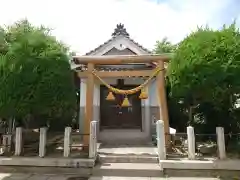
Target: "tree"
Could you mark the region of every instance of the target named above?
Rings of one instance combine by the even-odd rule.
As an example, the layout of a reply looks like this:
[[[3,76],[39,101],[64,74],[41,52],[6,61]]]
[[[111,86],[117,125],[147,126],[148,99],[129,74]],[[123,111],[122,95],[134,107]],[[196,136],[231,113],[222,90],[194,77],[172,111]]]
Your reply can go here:
[[[194,107],[196,107],[196,112],[200,113],[199,115],[205,117],[205,121],[211,122],[214,128],[218,125],[228,126],[228,131],[232,125],[226,119],[230,119],[238,96],[240,88],[240,82],[238,78],[240,75],[240,34],[234,23],[231,26],[225,26],[220,30],[213,30],[207,27],[205,28],[200,28],[195,32],[192,33],[181,42],[178,47],[172,60],[169,64],[167,73],[171,86],[171,95],[175,98],[183,100],[184,105],[190,110]]]
[[[164,38],[160,41],[157,41],[155,45],[154,52],[154,53],[158,54],[165,53],[172,53],[176,50],[177,46],[177,45],[172,44],[166,37]]]
[[[50,30],[42,26],[40,27],[36,27],[30,24],[27,20],[17,22],[3,30],[4,39],[8,45],[6,53],[2,53],[0,61],[0,117],[14,117],[20,120],[26,118],[27,114],[33,116],[36,121],[42,125],[46,124],[46,121],[61,118],[70,119],[74,116],[76,105],[76,97],[73,77],[68,60],[68,48],[62,43],[58,41],[50,34]]]

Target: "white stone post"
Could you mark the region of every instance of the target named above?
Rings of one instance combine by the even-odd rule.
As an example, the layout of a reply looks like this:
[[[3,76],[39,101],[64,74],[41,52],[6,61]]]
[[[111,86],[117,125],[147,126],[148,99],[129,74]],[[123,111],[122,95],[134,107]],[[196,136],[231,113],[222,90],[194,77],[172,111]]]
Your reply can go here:
[[[218,155],[220,159],[225,159],[226,157],[225,143],[224,128],[222,127],[216,127],[217,141],[218,151]]]
[[[3,134],[2,143],[3,141],[4,152],[8,151],[6,152],[9,152],[11,149],[12,137],[13,136],[9,134],[5,134],[4,136]]]
[[[97,132],[97,121],[91,121],[90,126],[89,146],[89,158],[94,158],[96,157],[97,149],[97,136],[96,138]]]
[[[159,160],[165,160],[166,158],[166,154],[165,139],[164,123],[162,120],[158,120],[156,123],[156,130],[157,138],[156,136],[157,140],[157,144],[158,154]]]
[[[65,157],[69,157],[70,153],[70,148],[71,150],[70,146],[71,138],[71,134],[72,128],[70,127],[65,127],[64,140],[64,152],[63,156]]]
[[[2,141],[3,147],[2,148],[3,152],[6,152],[7,148],[7,136],[5,135],[2,136]]]
[[[97,138],[98,130],[99,122],[98,121],[94,121],[93,123],[94,125],[92,126],[94,126],[93,131],[93,135],[94,147],[93,145],[94,153],[94,157],[98,156],[97,155]]]
[[[22,127],[18,127],[16,128],[15,141],[15,156],[20,156],[22,148]]]
[[[187,131],[188,147],[188,157],[189,159],[194,160],[195,158],[195,139],[194,128],[190,126],[188,128],[187,126]]]
[[[42,127],[41,129],[40,127],[39,142],[39,157],[44,157],[46,152],[46,145],[47,131],[47,127]]]

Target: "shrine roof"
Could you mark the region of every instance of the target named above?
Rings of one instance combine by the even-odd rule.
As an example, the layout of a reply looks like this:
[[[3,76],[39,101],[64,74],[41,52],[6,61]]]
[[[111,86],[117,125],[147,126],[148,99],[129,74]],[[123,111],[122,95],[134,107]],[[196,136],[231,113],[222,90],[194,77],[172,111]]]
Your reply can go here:
[[[103,43],[103,44],[100,45],[94,49],[86,53],[85,55],[91,55],[103,47],[107,45],[115,40],[120,36],[121,36],[127,39],[137,46],[137,47],[143,51],[144,51],[149,54],[153,53],[152,52],[135,41],[131,38],[130,38],[129,34],[126,30],[126,29],[123,24],[119,23],[112,34],[112,38],[111,38]]]

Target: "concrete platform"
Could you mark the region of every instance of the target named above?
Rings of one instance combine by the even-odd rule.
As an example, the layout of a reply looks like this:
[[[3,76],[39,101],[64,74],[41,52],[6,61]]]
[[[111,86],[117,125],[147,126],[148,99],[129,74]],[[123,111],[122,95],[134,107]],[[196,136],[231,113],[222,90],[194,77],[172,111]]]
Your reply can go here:
[[[183,177],[185,178],[177,177],[165,177],[167,178],[163,177],[123,177],[119,176],[119,177],[114,176],[116,177],[108,176],[105,176],[101,177],[92,177],[88,180],[221,180],[218,178],[209,178],[189,177],[190,178]]]
[[[90,176],[92,173],[92,168],[86,168],[82,167],[76,168],[71,168],[61,167],[63,168],[57,167],[40,167],[14,166],[0,166],[0,173],[7,174],[46,174],[50,175],[55,174],[63,176],[69,175],[75,176],[86,177],[90,177]]]
[[[41,167],[83,167],[90,168],[94,167],[95,163],[95,159],[87,159],[69,158],[51,158],[29,157],[13,157],[9,158],[5,157],[0,157],[0,166],[22,166]]]
[[[101,164],[95,167],[92,172],[94,176],[113,176],[132,177],[163,177],[163,172],[161,168],[158,164],[142,163],[108,163],[104,164]]]
[[[80,178],[79,176],[65,175],[58,175],[54,174],[50,175],[44,174],[30,174],[16,173],[12,174],[6,173],[0,173],[0,180],[72,180],[86,180],[89,178]]]
[[[163,169],[179,169],[198,170],[221,170],[240,171],[240,160],[232,160],[228,159],[224,160],[188,160],[182,159],[184,160],[178,159],[180,160],[160,160],[160,163]]]
[[[151,156],[145,155],[114,155],[101,155],[100,153],[99,157],[99,161],[102,163],[153,163],[158,164],[158,157]]]
[[[36,174],[20,174],[18,173],[14,174],[0,173],[0,180],[86,180],[89,178],[82,178],[77,176],[61,175],[50,175],[42,174],[44,175]],[[185,178],[177,177],[134,177],[115,176],[92,176],[94,177],[90,177],[89,180],[219,180],[219,178],[210,178],[192,177],[183,177]]]
[[[150,156],[157,157],[157,148],[152,145],[100,145],[98,151],[99,154],[108,155],[116,155],[114,156],[121,155],[138,155],[138,156],[142,155],[146,155]]]
[[[101,163],[153,163],[158,164],[158,161],[157,148],[151,145],[143,144],[145,145],[135,145],[137,144],[132,145],[126,144],[111,145],[107,144],[109,145],[101,145],[98,150],[99,155],[99,159]]]

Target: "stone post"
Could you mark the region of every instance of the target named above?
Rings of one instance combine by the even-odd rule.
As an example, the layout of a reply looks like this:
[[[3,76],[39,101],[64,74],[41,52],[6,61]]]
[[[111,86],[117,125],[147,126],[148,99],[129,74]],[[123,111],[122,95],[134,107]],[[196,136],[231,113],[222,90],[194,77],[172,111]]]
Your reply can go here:
[[[91,121],[90,125],[90,129],[89,142],[89,158],[94,158],[96,157],[97,149],[97,136],[96,138],[97,132],[97,121]]]
[[[194,160],[195,158],[195,139],[194,128],[190,126],[188,128],[187,126],[187,131],[188,147],[188,157],[189,159]]]
[[[70,153],[70,149],[72,148],[70,148],[71,136],[71,132],[72,128],[70,127],[65,127],[64,140],[64,152],[63,156],[65,157],[69,157]]]
[[[224,132],[224,128],[222,127],[216,127],[217,141],[218,151],[218,155],[220,159],[225,159],[226,157],[225,142]]]
[[[2,143],[3,141],[4,152],[7,152],[5,151],[10,152],[11,150],[12,136],[11,134],[5,134],[4,136],[3,134]]]
[[[44,157],[46,152],[46,143],[47,133],[47,129],[46,127],[42,127],[41,129],[40,127],[39,143],[39,157]]]
[[[15,156],[20,156],[22,148],[22,127],[18,127],[16,128],[15,141]]]
[[[156,128],[157,140],[157,144],[158,154],[159,160],[165,160],[166,158],[166,154],[165,139],[164,123],[162,120],[158,120],[156,123]]]

